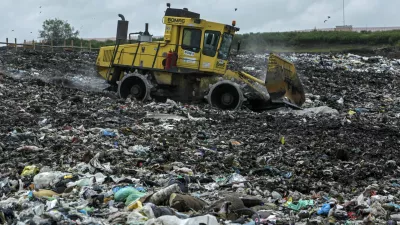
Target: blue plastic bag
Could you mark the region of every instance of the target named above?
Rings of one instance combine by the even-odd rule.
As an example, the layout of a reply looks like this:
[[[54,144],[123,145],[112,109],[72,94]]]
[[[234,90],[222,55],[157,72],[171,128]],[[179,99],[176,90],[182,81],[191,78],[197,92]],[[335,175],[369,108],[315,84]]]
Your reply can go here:
[[[328,215],[331,208],[329,203],[327,203],[323,205],[317,212],[318,215]]]
[[[117,135],[113,132],[107,131],[108,130],[103,130],[102,134],[103,132],[103,136],[115,137]]]

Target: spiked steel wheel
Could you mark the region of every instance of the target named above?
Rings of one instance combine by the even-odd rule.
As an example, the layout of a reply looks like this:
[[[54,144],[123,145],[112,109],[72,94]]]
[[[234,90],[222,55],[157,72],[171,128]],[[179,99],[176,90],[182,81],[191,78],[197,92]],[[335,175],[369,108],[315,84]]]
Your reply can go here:
[[[143,75],[136,73],[132,73],[134,74],[129,74],[124,77],[121,81],[118,86],[118,93],[120,97],[124,99],[128,97],[130,95],[135,98],[139,101],[144,101],[149,99],[150,97],[150,93],[151,85],[144,75],[143,77]]]
[[[210,105],[217,108],[224,110],[234,110],[238,109],[242,106],[243,102],[245,99],[239,85],[229,80],[222,80],[212,85],[208,94],[206,97]]]

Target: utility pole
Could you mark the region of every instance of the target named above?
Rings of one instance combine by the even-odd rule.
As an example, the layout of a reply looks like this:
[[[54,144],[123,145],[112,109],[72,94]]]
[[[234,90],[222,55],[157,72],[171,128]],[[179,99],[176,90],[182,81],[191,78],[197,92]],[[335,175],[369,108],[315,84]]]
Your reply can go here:
[[[345,8],[344,2],[345,4],[344,0],[343,1],[343,26],[345,26],[345,13],[344,6]]]

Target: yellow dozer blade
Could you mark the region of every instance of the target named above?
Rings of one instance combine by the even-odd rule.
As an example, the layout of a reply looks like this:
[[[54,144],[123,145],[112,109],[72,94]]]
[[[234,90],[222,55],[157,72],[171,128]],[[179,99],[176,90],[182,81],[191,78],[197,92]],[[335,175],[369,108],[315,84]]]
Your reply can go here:
[[[255,77],[243,71],[234,71],[228,70],[223,77],[228,80],[233,79],[242,84],[246,84],[251,90],[252,94],[245,96],[247,97],[247,101],[251,108],[255,110],[260,110],[277,107],[279,105],[288,105],[294,108],[300,108],[305,101],[305,94],[303,86],[297,74],[294,64],[286,60],[275,54],[271,54],[269,58],[268,67],[265,81]],[[288,99],[287,101],[284,97]]]
[[[271,100],[280,99],[285,96],[293,103],[300,107],[305,101],[305,94],[303,86],[297,74],[294,64],[272,53],[269,58],[267,73],[265,82],[265,86],[270,94]]]

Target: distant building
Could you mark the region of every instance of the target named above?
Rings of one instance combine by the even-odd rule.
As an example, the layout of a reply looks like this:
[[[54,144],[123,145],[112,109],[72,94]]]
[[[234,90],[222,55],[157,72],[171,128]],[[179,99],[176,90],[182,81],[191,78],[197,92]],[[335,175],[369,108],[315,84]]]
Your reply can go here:
[[[352,25],[344,25],[342,26],[337,26],[333,29],[336,31],[353,31],[353,29]]]
[[[368,31],[372,32],[383,31],[387,31],[400,30],[400,28],[399,26],[391,27],[367,27],[369,26],[363,27],[354,27],[350,25],[346,25],[348,26],[336,26],[336,28],[318,28],[302,30],[295,30],[295,32],[303,32],[322,31],[351,31],[355,32]]]

